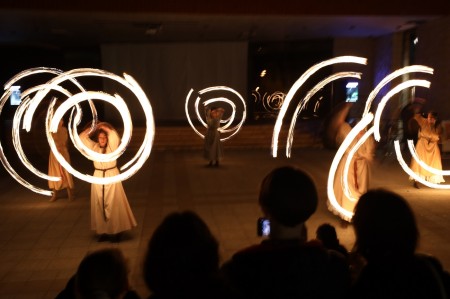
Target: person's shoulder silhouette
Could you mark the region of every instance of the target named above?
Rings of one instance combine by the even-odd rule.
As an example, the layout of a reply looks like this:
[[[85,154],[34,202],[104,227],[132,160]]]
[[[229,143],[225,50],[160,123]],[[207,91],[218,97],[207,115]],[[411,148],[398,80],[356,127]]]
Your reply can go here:
[[[237,252],[222,266],[221,271],[231,284],[245,296],[249,298],[340,298],[348,288],[350,283],[348,264],[342,255],[332,255],[318,240],[307,241],[307,233],[306,222],[317,209],[318,199],[317,191],[313,178],[306,172],[293,166],[283,166],[274,169],[266,175],[262,181],[258,200],[262,212],[270,223],[270,232],[268,237],[259,244],[248,247]]]

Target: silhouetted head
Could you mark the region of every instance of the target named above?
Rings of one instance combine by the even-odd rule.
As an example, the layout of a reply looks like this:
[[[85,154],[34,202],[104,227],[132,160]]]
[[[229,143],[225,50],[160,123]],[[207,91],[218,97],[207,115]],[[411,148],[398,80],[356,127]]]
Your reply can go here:
[[[156,229],[149,242],[144,264],[144,278],[148,287],[156,294],[176,294],[188,289],[193,288],[205,279],[218,273],[219,263],[218,243],[203,220],[197,214],[188,211],[180,213],[179,212],[168,215]]]
[[[321,241],[325,247],[330,248],[334,248],[338,246],[339,244],[339,240],[338,240],[336,231],[334,226],[330,224],[326,223],[319,226],[316,232],[316,235],[317,239]]]
[[[75,282],[76,288],[82,299],[97,298],[104,298],[101,296],[107,296],[112,299],[119,298],[128,290],[128,270],[126,261],[121,251],[116,248],[107,248],[90,253],[82,260],[78,268],[75,278]]]
[[[393,192],[382,189],[370,190],[361,196],[355,208],[355,213],[353,218],[353,222],[356,235],[356,249],[369,261],[371,260],[382,259],[389,256],[401,256],[405,257],[414,254],[417,244],[419,235],[414,215],[410,207],[404,198]]]
[[[314,181],[307,173],[299,169],[289,166],[275,168],[263,179],[260,191],[259,200],[260,205],[265,214],[271,217],[279,223],[285,226],[292,227],[304,222],[316,211],[318,200],[317,192]]]

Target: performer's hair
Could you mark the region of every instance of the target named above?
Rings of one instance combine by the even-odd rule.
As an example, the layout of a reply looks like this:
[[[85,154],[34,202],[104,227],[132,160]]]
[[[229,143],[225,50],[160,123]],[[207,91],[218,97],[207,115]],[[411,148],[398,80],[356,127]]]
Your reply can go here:
[[[99,135],[102,133],[106,135],[108,138],[108,132],[101,128],[99,130],[98,128],[95,132],[94,137],[95,140],[98,140]]]
[[[428,114],[431,114],[433,118],[437,119],[438,115],[439,114],[435,111],[429,111]]]

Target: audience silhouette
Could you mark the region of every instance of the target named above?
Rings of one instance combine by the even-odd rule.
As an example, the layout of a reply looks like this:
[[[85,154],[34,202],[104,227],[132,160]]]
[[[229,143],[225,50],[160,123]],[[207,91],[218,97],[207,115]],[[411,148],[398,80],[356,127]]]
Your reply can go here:
[[[169,214],[155,231],[150,240],[144,262],[144,278],[148,287],[152,292],[151,299],[171,298],[197,298],[202,299],[219,298],[237,298],[236,294],[224,284],[219,274],[219,247],[218,243],[203,220],[195,212],[188,211]]]
[[[139,299],[138,293],[130,289],[128,277],[128,266],[125,258],[120,249],[114,248],[106,248],[89,253],[80,263],[76,273],[68,282],[65,289],[57,295],[56,299],[67,299],[71,298],[82,299]]]
[[[335,227],[328,223],[324,223],[317,228],[316,233],[316,238],[321,241],[323,245],[327,248],[331,250],[334,250],[342,254],[347,258],[349,254],[348,250],[341,244],[340,243],[339,239],[338,239]]]
[[[259,197],[259,204],[264,216],[270,223],[270,234],[262,242],[237,252],[219,268],[219,245],[204,221],[192,211],[170,213],[156,229],[149,241],[143,265],[144,280],[151,293],[148,299],[162,299],[213,298],[222,299],[309,298],[390,299],[417,298],[446,299],[450,294],[450,274],[444,270],[439,260],[433,256],[416,253],[419,233],[414,214],[405,199],[393,192],[383,189],[370,190],[361,196],[356,206],[352,221],[356,237],[355,246],[351,255],[339,242],[334,226],[326,222],[316,229],[316,239],[308,241],[306,222],[316,211],[318,203],[318,195],[313,179],[305,172],[290,165],[273,169],[262,181]],[[56,298],[61,299],[139,299],[139,295],[130,289],[127,262],[119,248],[107,248],[90,253],[81,262],[76,273],[69,281],[66,287]],[[350,273],[351,260],[364,261],[357,271]]]
[[[247,298],[256,298],[260,299],[269,298],[341,298],[350,286],[350,279],[348,263],[342,255],[329,251],[318,240],[307,241],[306,228],[305,223],[316,210],[318,203],[318,197],[316,187],[311,177],[302,170],[289,166],[275,168],[262,181],[259,198],[259,203],[265,217],[270,220],[271,226],[269,237],[259,244],[246,248],[234,254],[232,258],[223,265],[221,269],[224,276],[228,279],[229,283],[242,293]]]
[[[356,206],[353,221],[356,237],[355,249],[357,253],[361,254],[366,262],[350,293],[350,298],[432,298],[447,298],[450,283],[449,274],[443,270],[439,261],[433,257],[416,253],[419,234],[414,214],[405,199],[393,192],[383,189],[369,191],[362,196]]]

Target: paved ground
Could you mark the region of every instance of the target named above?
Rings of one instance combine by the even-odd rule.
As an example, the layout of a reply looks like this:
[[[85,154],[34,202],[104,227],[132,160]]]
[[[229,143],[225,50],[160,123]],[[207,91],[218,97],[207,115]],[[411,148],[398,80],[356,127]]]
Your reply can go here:
[[[74,273],[80,261],[87,252],[104,247],[120,247],[130,261],[132,284],[143,297],[149,294],[141,278],[141,264],[148,240],[155,228],[167,214],[173,211],[189,209],[198,212],[207,223],[219,241],[222,259],[226,260],[238,249],[261,240],[256,235],[256,219],[261,215],[256,202],[259,184],[264,175],[277,165],[293,164],[308,170],[316,180],[320,194],[319,210],[308,223],[308,231],[311,237],[320,223],[327,222],[336,225],[341,242],[350,249],[354,241],[353,227],[344,225],[326,209],[326,180],[330,163],[334,155],[334,151],[319,149],[294,149],[291,159],[282,158],[272,159],[268,150],[247,150],[227,150],[223,165],[217,169],[207,168],[198,151],[155,151],[140,172],[124,183],[129,200],[138,222],[138,227],[127,235],[120,244],[98,243],[90,227],[89,185],[76,179],[77,197],[72,203],[62,198],[53,203],[48,202],[48,198],[29,191],[17,183],[0,167],[0,186],[2,191],[0,195],[0,298],[53,298],[64,286],[69,277]],[[371,187],[384,187],[394,190],[407,198],[416,213],[421,233],[420,250],[437,256],[446,268],[450,270],[450,191],[442,191],[425,188],[418,190],[412,187],[395,159],[389,157],[374,164]],[[91,164],[75,159],[76,166],[92,171]],[[450,169],[449,160],[444,160],[445,169]]]

